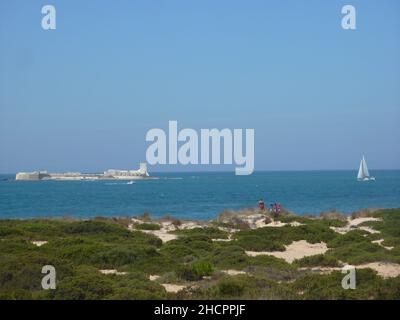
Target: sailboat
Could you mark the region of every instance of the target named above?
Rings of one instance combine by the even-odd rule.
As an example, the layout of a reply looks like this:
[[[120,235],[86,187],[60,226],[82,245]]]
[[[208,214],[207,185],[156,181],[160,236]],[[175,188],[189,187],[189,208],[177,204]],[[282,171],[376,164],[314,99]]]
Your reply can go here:
[[[359,181],[371,181],[375,180],[375,177],[371,176],[370,176],[367,165],[365,159],[364,154],[361,160],[357,177],[358,182]]]

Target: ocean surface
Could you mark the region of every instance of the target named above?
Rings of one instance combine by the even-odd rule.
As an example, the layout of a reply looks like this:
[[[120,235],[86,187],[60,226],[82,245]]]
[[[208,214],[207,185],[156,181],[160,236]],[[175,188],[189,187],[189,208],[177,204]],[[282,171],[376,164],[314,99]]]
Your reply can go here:
[[[249,176],[235,176],[233,172],[215,173],[153,173],[159,178],[154,180],[138,180],[131,184],[125,181],[14,181],[14,175],[0,175],[0,219],[65,216],[84,218],[96,216],[124,216],[139,215],[147,211],[154,217],[161,217],[167,215],[187,219],[212,219],[225,209],[237,209],[257,206],[258,199],[263,198],[267,206],[272,202],[280,202],[282,206],[298,214],[318,214],[323,211],[334,209],[345,213],[349,213],[364,208],[387,208],[400,207],[400,170],[373,170],[377,181],[361,182],[356,181],[356,171],[313,171],[257,172]]]

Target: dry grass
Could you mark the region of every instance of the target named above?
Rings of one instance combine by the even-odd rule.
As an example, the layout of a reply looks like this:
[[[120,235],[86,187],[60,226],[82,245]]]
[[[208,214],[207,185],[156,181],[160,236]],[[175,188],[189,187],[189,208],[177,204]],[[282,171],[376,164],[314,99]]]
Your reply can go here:
[[[151,216],[149,212],[144,212],[143,214],[137,217],[138,219],[143,221],[144,222],[151,222],[152,220]]]
[[[372,208],[370,209],[364,209],[357,211],[353,212],[351,215],[352,219],[360,218],[373,217],[373,214],[377,211],[381,209]]]
[[[178,229],[182,224],[181,220],[177,219],[172,219],[172,225],[174,225],[174,227]]]
[[[241,219],[240,216],[242,215],[242,211],[235,212],[230,210],[224,210],[219,216],[217,219],[217,222],[224,225],[224,226],[236,229],[245,230],[250,229],[250,227],[249,223]],[[245,210],[247,211],[243,211],[243,215],[252,215],[249,213],[253,211]]]
[[[118,218],[113,218],[113,222],[117,223],[117,224],[122,226],[128,228],[128,226],[129,226],[131,222],[131,218],[129,217],[116,217]]]
[[[331,211],[322,212],[321,211],[320,216],[322,219],[331,220],[338,220],[345,221],[347,220],[347,216],[344,214],[335,210],[331,210]]]

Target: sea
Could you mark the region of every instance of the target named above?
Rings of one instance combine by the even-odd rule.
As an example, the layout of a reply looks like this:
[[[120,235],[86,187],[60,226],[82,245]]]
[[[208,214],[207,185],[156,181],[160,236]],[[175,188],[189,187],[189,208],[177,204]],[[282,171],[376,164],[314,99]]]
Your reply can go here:
[[[153,173],[158,179],[127,181],[106,180],[92,181],[15,181],[15,175],[0,174],[0,219],[14,219],[48,217],[64,217],[87,218],[98,216],[117,216],[121,217],[141,215],[146,212],[155,218],[170,216],[183,219],[208,220],[216,217],[223,211],[227,209],[235,210],[257,206],[259,199],[263,199],[267,207],[271,203],[279,202],[283,207],[299,215],[317,215],[324,211],[335,210],[348,214],[364,208],[400,208],[400,170],[374,170],[375,181],[361,182],[356,181],[357,171],[290,171],[256,172],[249,176],[235,176],[233,172],[181,173]]]

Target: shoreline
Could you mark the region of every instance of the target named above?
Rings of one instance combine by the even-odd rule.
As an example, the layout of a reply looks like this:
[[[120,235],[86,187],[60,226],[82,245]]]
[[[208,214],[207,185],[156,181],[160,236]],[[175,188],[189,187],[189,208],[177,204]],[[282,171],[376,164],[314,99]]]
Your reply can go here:
[[[215,218],[192,219],[178,215],[167,214],[159,216],[155,216],[150,212],[145,212],[141,214],[120,214],[110,215],[104,214],[88,215],[88,216],[69,214],[60,214],[31,216],[19,217],[10,217],[2,218],[0,212],[0,220],[30,220],[41,219],[72,220],[81,221],[90,220],[98,218],[111,219],[116,219],[137,218],[147,213],[150,216],[151,220],[155,222],[167,219],[176,219],[189,222],[210,222],[217,219],[224,211],[241,214],[239,212],[254,211],[258,211],[258,208],[240,208],[238,209],[225,209],[219,213],[215,214]],[[321,218],[326,215],[334,215],[348,217],[355,215],[361,212],[375,212],[381,210],[387,210],[398,209],[395,207],[376,207],[372,208],[362,208],[358,210],[347,213],[335,209],[312,214],[313,213],[299,214],[292,211],[282,208],[284,215],[290,215],[298,217],[313,218]],[[269,210],[265,209],[264,214],[270,214]]]

